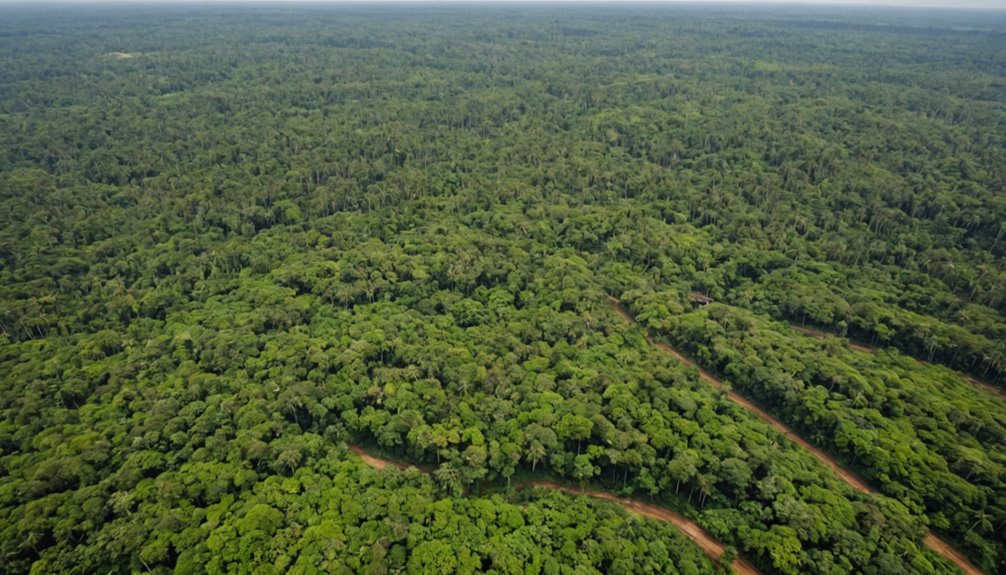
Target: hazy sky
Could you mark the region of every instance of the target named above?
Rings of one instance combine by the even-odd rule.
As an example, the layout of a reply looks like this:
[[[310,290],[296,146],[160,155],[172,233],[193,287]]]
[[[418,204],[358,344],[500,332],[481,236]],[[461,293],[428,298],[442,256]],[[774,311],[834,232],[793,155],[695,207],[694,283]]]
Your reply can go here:
[[[767,4],[834,5],[883,6],[969,8],[998,9],[1006,10],[1006,0],[632,0],[633,3],[645,2],[655,4],[685,1],[693,4],[708,3]],[[77,4],[94,3],[166,3],[175,2],[202,3],[204,0],[40,0],[0,0],[0,4],[47,3],[73,3]],[[246,2],[280,2],[289,1],[332,2],[345,1],[362,4],[384,2],[396,2],[451,3],[456,2],[477,3],[481,0],[221,0],[227,2],[241,3]],[[581,3],[602,2],[608,4],[618,4],[619,0],[488,0],[489,2],[562,3]]]

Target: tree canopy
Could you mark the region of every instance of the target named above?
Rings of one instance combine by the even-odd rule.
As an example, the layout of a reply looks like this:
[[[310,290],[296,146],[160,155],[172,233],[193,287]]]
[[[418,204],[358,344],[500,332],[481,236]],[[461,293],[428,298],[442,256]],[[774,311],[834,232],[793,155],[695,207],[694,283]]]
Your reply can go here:
[[[292,6],[0,8],[0,480],[0,562],[9,573],[452,573],[710,573],[722,570],[670,525],[628,515],[615,505],[514,484],[541,477],[646,499],[684,514],[765,573],[953,573],[956,567],[923,544],[930,528],[947,537],[988,574],[1006,569],[1006,402],[963,376],[1002,388],[1006,381],[1006,80],[1006,16],[993,13],[726,7]],[[879,494],[858,493],[811,455],[650,343],[667,340],[878,486]],[[345,449],[350,441],[424,467],[431,473],[369,470]],[[623,298],[640,323],[631,327],[610,306],[609,296]],[[832,334],[816,339],[786,324]]]

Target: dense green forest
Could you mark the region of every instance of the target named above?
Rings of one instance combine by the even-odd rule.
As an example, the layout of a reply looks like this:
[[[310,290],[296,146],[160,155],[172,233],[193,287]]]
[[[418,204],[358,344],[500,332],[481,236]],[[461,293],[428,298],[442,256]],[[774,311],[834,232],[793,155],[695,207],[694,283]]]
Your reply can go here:
[[[1006,376],[1006,12],[713,7],[343,6],[165,7],[0,8],[0,573],[713,573],[726,571],[670,525],[632,515],[612,504],[517,484],[539,477],[641,498],[680,512],[766,574],[954,574],[959,568],[924,543],[931,528],[986,573],[1006,573],[1006,401],[1002,394]],[[828,467],[648,340],[669,342],[871,483],[877,495],[854,490]],[[353,443],[428,468],[429,472],[370,469],[346,448]],[[639,321],[631,326],[612,309],[608,296],[622,299]],[[717,300],[704,307],[689,301],[694,292]],[[818,339],[794,328],[813,328],[832,335]]]

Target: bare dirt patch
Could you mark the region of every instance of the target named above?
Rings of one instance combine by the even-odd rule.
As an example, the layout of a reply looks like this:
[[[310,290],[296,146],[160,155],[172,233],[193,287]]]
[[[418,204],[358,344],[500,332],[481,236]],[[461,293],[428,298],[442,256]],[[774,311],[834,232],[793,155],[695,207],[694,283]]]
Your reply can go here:
[[[349,450],[360,457],[367,465],[379,470],[391,466],[403,471],[410,468],[414,468],[423,473],[429,473],[428,469],[403,462],[377,457],[370,454],[357,445],[351,444],[347,446]]]

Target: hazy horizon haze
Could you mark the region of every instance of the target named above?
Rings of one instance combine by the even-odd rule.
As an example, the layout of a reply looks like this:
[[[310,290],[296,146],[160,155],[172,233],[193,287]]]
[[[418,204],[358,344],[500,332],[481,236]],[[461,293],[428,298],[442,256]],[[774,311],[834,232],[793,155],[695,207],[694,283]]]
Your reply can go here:
[[[616,0],[213,0],[209,1],[199,0],[0,0],[0,5],[71,5],[91,5],[196,4],[295,4],[299,3],[322,4],[482,4],[602,4],[610,5],[627,4],[665,4],[669,5],[684,4],[698,5],[705,4],[727,5],[804,6],[829,6],[862,8],[875,7],[895,7],[929,9],[975,9],[1006,10],[1006,0],[794,0],[632,0],[623,2]]]

